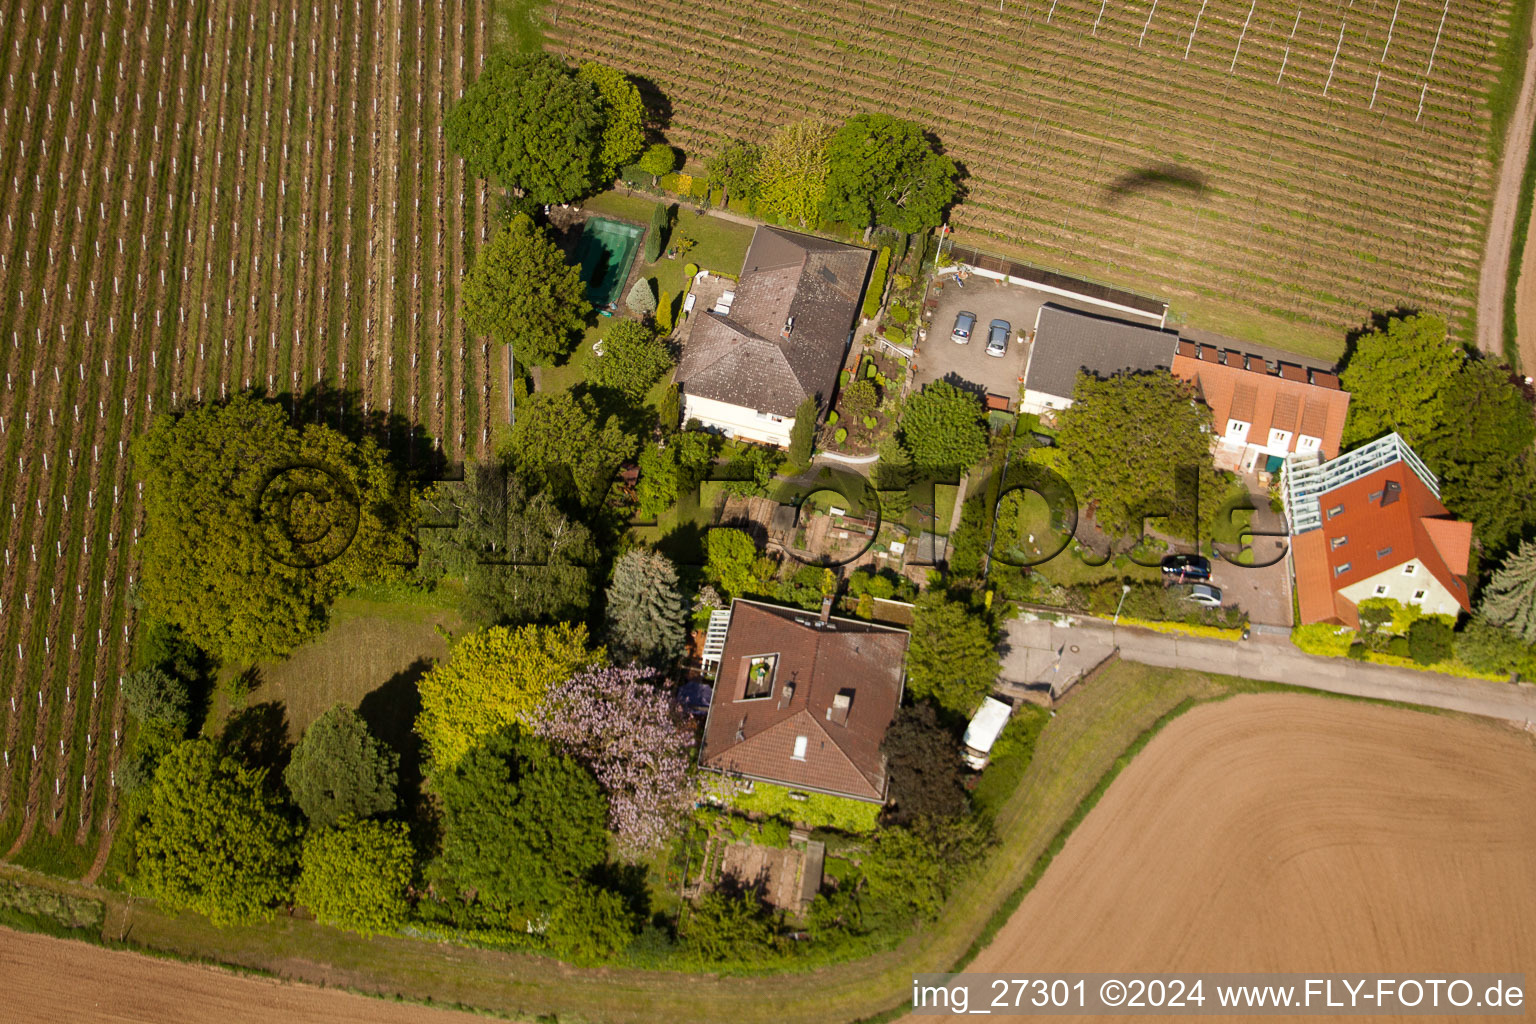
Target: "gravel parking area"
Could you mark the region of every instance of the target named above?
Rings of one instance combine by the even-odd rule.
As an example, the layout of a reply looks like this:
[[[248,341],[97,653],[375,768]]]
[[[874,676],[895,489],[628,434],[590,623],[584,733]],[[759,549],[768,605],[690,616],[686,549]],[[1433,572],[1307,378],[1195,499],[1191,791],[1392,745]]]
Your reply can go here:
[[[937,296],[939,303],[931,320],[925,323],[926,337],[919,341],[916,356],[915,384],[920,387],[939,379],[981,394],[996,394],[1016,401],[1026,361],[1027,347],[1021,339],[1033,328],[1037,311],[1045,297],[1040,293],[973,275],[962,288],[953,278],[947,278]],[[1007,354],[1000,358],[985,354],[988,326],[994,318],[1009,321],[1011,329]],[[957,344],[950,339],[956,316],[962,310],[974,313],[978,319],[968,344]]]

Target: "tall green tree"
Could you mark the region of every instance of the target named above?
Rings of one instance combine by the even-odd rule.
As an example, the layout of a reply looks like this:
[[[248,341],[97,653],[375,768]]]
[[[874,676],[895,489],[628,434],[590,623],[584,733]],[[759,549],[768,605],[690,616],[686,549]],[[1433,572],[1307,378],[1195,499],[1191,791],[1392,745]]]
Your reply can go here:
[[[638,548],[625,553],[614,565],[613,578],[607,592],[606,614],[609,645],[616,659],[666,665],[681,656],[688,631],[688,609],[682,598],[676,570],[670,559],[660,553]]]
[[[448,143],[465,159],[469,171],[541,204],[564,203],[592,192],[602,179],[605,133],[608,123],[604,101],[592,83],[579,78],[560,58],[542,53],[512,56],[493,51],[485,60],[480,74],[443,120]]]
[[[585,615],[592,597],[599,552],[588,526],[564,513],[549,492],[531,490],[520,476],[493,465],[468,466],[464,481],[437,483],[423,494],[422,508],[434,521],[434,528],[423,530],[420,577],[427,580],[449,575],[462,581],[462,605],[469,619],[482,624],[509,624],[576,619]]]
[[[1342,439],[1348,447],[1395,431],[1416,447],[1442,422],[1445,412],[1445,392],[1465,359],[1465,350],[1447,337],[1445,320],[1428,314],[1394,317],[1381,326],[1358,337],[1340,377],[1343,388],[1350,393],[1350,405]]]
[[[987,434],[982,418],[982,404],[976,396],[945,381],[934,381],[908,399],[900,421],[900,439],[916,465],[927,467],[953,466],[968,467],[979,461],[987,451]]]
[[[269,796],[263,771],[248,769],[220,753],[210,740],[187,740],[168,750],[156,770],[144,819],[135,832],[136,884],[171,908],[195,910],[221,926],[271,917],[274,905],[289,898],[297,849],[296,833]]]
[[[516,423],[505,441],[498,446],[498,454],[562,499],[573,498],[586,507],[594,507],[606,496],[615,471],[636,453],[638,442],[614,416],[601,414],[591,396],[575,396],[570,391],[538,392],[519,405]]]
[[[757,547],[751,537],[741,530],[724,527],[715,527],[708,532],[706,541],[707,557],[706,572],[709,578],[719,583],[731,597],[741,596],[751,591],[755,584],[753,565],[758,555]]]
[[[670,173],[676,169],[678,160],[676,151],[670,146],[664,143],[656,143],[647,147],[638,161],[639,168],[644,172],[652,175],[654,185],[659,177]]]
[[[1167,528],[1182,537],[1198,529],[1197,516],[1213,516],[1220,487],[1210,450],[1210,409],[1196,401],[1188,386],[1166,373],[1117,375],[1104,381],[1085,373],[1078,376],[1072,406],[1059,414],[1058,446],[1062,450],[1080,501],[1089,506],[1097,523],[1108,532],[1140,537],[1145,516],[1167,515]]]
[[[830,218],[866,228],[887,227],[909,234],[931,229],[942,222],[944,211],[958,197],[957,170],[952,159],[935,151],[920,125],[885,114],[862,114],[849,119],[830,139],[827,146],[826,211]]]
[[[597,94],[603,114],[603,124],[598,159],[601,181],[611,182],[621,168],[638,158],[644,146],[646,109],[640,91],[625,74],[611,67],[593,62],[585,62],[577,68],[577,79],[591,86]]]
[[[1420,443],[1419,452],[1440,478],[1442,502],[1458,517],[1472,522],[1483,551],[1497,551],[1518,537],[1536,520],[1529,498],[1536,490],[1536,419],[1521,389],[1511,381],[1509,371],[1483,359],[1467,360],[1443,390],[1444,407],[1440,420],[1430,427]]]
[[[157,666],[150,666],[127,676],[122,683],[123,698],[130,713],[141,722],[161,725],[176,731],[184,730],[189,720],[191,700],[186,682]]]
[[[645,242],[645,258],[647,263],[654,263],[660,258],[669,233],[672,218],[666,203],[656,203],[653,207]]]
[[[430,770],[438,775],[453,769],[472,749],[514,725],[531,723],[533,714],[550,688],[589,664],[603,660],[606,652],[589,648],[585,626],[563,623],[551,626],[493,627],[465,634],[451,643],[449,660],[436,664],[418,683],[421,705],[415,729],[425,744]]]
[[[907,822],[920,816],[956,817],[969,811],[969,801],[963,780],[963,765],[957,736],[939,722],[933,703],[921,701],[899,709],[881,744],[886,758],[892,821]]]
[[[1507,556],[1500,568],[1495,571],[1481,596],[1479,610],[1481,617],[1491,624],[1505,628],[1526,644],[1536,644],[1536,541],[1522,541],[1517,550]]]
[[[640,316],[650,316],[657,311],[657,295],[653,279],[641,277],[636,280],[625,297],[625,305],[632,312]]]
[[[525,214],[517,214],[480,249],[462,284],[462,314],[471,331],[512,347],[515,358],[526,365],[548,365],[570,352],[592,306],[587,302],[579,268],[568,263],[562,250]]]
[[[625,319],[617,322],[603,339],[603,356],[588,360],[586,365],[587,379],[595,386],[615,390],[636,407],[642,404],[652,386],[673,368],[673,360],[666,343],[651,326],[639,321]]]
[[[818,221],[826,195],[828,170],[827,144],[831,136],[830,126],[820,118],[812,116],[776,129],[763,151],[757,170],[760,211],[802,227],[814,227]]]
[[[443,824],[442,851],[433,869],[438,881],[452,892],[470,895],[496,922],[518,928],[554,908],[581,879],[605,860],[608,844],[605,824],[607,809],[602,792],[590,772],[537,737],[513,727],[487,737],[452,768],[435,775],[432,785],[442,800]]]
[[[372,735],[360,714],[344,704],[336,704],[311,723],[295,748],[283,775],[287,788],[313,828],[333,825],[345,818],[359,819],[395,810],[399,758],[387,745]]]
[[[814,396],[807,396],[797,408],[790,436],[790,442],[787,453],[787,461],[790,466],[804,468],[810,465],[814,450],[816,432],[820,421],[820,407]]]
[[[294,427],[282,407],[240,392],[224,403],[195,406],[180,415],[159,415],[134,446],[135,471],[144,485],[147,526],[140,550],[143,563],[137,596],[144,615],[174,625],[195,645],[226,661],[240,662],[287,654],[323,629],[329,604],[353,587],[400,578],[416,516],[412,496],[373,441],[353,442],[333,429],[316,424]]]
[[[305,837],[301,859],[301,871],[295,894],[297,901],[312,911],[318,921],[367,936],[397,930],[405,921],[409,910],[408,893],[414,870],[414,852],[403,822],[361,821],[314,829]]]
[[[716,435],[703,431],[681,431],[668,439],[664,445],[648,444],[641,452],[639,458],[640,477],[637,487],[640,516],[650,519],[656,517],[676,503],[682,494],[692,491],[703,479],[718,453],[720,442]]]
[[[729,140],[713,155],[705,160],[708,188],[722,191],[722,205],[728,204],[732,198],[750,200],[756,198],[759,192],[759,169],[763,154],[762,147],[742,140]]]
[[[931,590],[918,597],[914,613],[914,622],[907,660],[908,686],[914,698],[932,700],[940,706],[961,715],[970,716],[996,683],[1000,662],[990,621],[984,613],[937,590]]]
[[[769,910],[753,889],[736,892],[714,889],[700,898],[682,921],[679,938],[694,959],[703,963],[750,963],[762,960],[775,946],[777,937]]]

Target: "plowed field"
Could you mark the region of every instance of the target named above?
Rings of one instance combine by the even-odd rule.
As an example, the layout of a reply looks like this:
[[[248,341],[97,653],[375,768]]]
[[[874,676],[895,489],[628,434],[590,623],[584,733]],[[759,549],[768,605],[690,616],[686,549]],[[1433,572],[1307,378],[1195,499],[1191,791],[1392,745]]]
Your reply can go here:
[[[1529,737],[1496,725],[1310,696],[1242,696],[1196,709],[1169,725],[1116,780],[1009,922],[968,970],[980,972],[1103,971],[1522,971],[1536,960],[1536,752]]]

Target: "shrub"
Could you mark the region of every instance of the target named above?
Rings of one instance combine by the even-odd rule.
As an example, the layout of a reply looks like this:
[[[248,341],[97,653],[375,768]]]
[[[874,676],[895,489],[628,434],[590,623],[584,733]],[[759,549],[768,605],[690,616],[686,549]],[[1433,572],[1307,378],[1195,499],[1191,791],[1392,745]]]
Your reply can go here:
[[[1453,629],[1437,618],[1423,618],[1413,623],[1408,632],[1409,655],[1416,664],[1428,666],[1449,660],[1453,654],[1454,636]]]
[[[1363,661],[1367,660],[1369,649],[1365,643],[1361,642],[1355,642],[1350,645],[1346,652],[1347,657],[1352,660]]]
[[[838,421],[839,415],[835,410],[828,413],[826,420],[828,425],[835,425]]]
[[[690,280],[698,275],[700,268],[694,263],[690,262],[685,265],[684,270],[685,277]]]
[[[730,805],[744,812],[757,812],[816,828],[827,828],[857,834],[869,833],[875,829],[881,807],[876,804],[823,794],[798,792],[776,784],[755,781],[751,793],[732,793],[726,799]]]
[[[840,427],[835,430],[835,441],[840,444],[846,441],[848,435],[846,429]]]
[[[850,375],[848,370],[845,369],[840,371],[839,376],[839,386],[843,387],[848,384]]]
[[[656,313],[654,318],[657,328],[665,335],[671,332],[673,325],[673,314],[672,310],[673,300],[669,292],[662,290],[659,295]]]
[[[887,339],[896,344],[903,344],[906,340],[906,334],[905,330],[899,327],[890,326],[885,329],[884,334]]]
[[[890,247],[882,247],[876,260],[865,296],[862,313],[864,319],[873,319],[879,310],[890,260]]]
[[[1325,623],[1313,623],[1296,627],[1292,630],[1291,637],[1292,643],[1301,650],[1307,653],[1325,656],[1336,657],[1345,655],[1354,640],[1353,631]]]
[[[897,324],[905,324],[911,319],[911,313],[905,306],[894,306],[890,311],[890,317],[893,322]]]
[[[875,430],[878,426],[878,418],[873,415],[868,415],[863,418],[862,422],[865,427],[870,430]]]
[[[1388,655],[1405,658],[1410,657],[1410,645],[1407,637],[1395,636],[1388,640],[1385,651]]]
[[[866,360],[863,366],[863,377],[867,379],[872,379],[877,376],[878,370],[873,361]]]

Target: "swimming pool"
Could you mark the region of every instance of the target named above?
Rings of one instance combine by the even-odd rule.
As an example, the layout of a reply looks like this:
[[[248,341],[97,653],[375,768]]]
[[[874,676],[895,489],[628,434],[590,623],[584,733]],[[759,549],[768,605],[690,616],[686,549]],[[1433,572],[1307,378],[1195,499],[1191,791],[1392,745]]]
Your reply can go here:
[[[628,276],[644,229],[636,225],[600,217],[592,217],[585,221],[575,254],[580,266],[588,300],[599,309],[619,301],[621,290]]]

